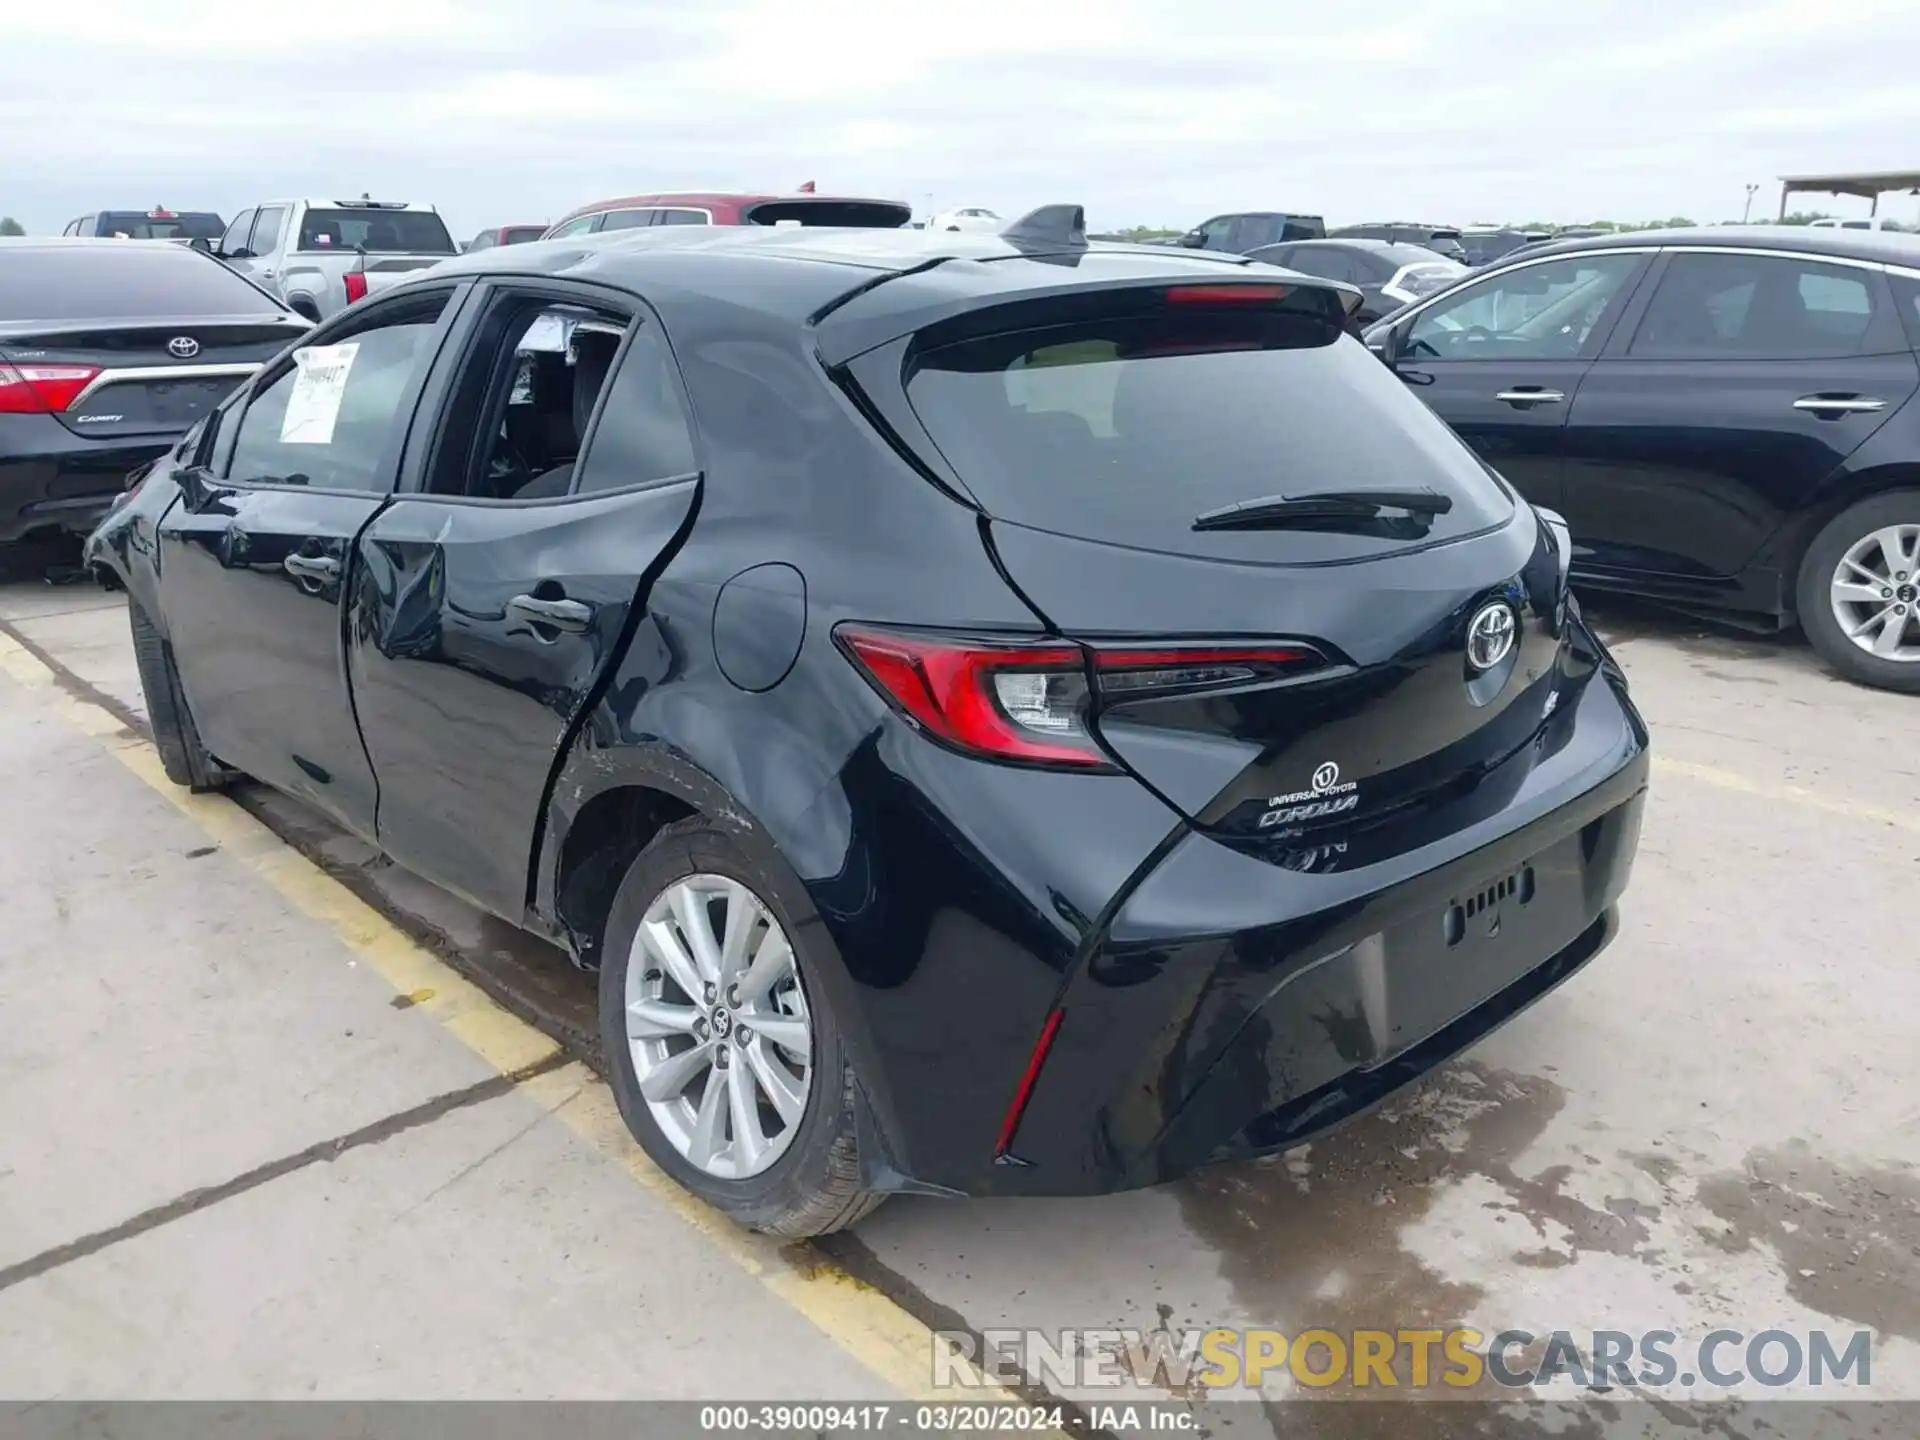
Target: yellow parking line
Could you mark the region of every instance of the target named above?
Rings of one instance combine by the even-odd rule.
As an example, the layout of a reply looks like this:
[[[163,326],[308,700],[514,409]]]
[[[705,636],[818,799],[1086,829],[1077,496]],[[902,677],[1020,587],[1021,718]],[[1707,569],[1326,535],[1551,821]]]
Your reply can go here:
[[[10,637],[0,632],[0,673],[35,693],[68,723],[87,734],[297,909],[328,927],[353,955],[443,1025],[493,1069],[508,1074],[550,1057],[561,1048],[553,1039],[506,1010],[239,806],[219,795],[194,795],[168,781],[154,747],[101,707],[63,692],[53,671]],[[890,1298],[819,1256],[816,1263],[795,1263],[775,1240],[743,1230],[696,1199],[659,1170],[630,1137],[606,1084],[577,1062],[531,1078],[520,1087],[542,1102],[574,1135],[623,1167],[647,1192],[904,1399],[940,1399],[931,1387],[932,1331]],[[1015,1397],[997,1389],[970,1389],[967,1397],[1010,1404]]]
[[[1693,762],[1675,759],[1656,753],[1652,764],[1656,775],[1666,774],[1753,796],[1789,803],[1835,815],[1920,832],[1920,812],[1894,810],[1861,803],[1782,782],[1763,781],[1735,772]]]

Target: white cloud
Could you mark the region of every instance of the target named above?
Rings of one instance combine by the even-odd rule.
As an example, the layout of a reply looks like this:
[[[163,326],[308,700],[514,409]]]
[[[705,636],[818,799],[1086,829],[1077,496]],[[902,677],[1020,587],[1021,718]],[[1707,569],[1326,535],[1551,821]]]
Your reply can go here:
[[[185,11],[138,0],[1,1],[0,131],[15,138],[0,174],[0,210],[47,231],[87,208],[159,202],[232,211],[269,195],[370,192],[437,203],[461,233],[504,220],[541,219],[600,196],[682,187],[785,188],[811,178],[824,189],[899,195],[922,206],[985,203],[1006,214],[1052,199],[1083,201],[1096,225],[1189,222],[1244,207],[1314,209],[1332,218],[1541,219],[1737,216],[1752,181],[1769,197],[1778,173],[1920,165],[1908,142],[1920,104],[1905,72],[1920,36],[1920,11],[1907,0],[1620,0],[1607,6],[1555,7],[1500,0],[1414,0],[1378,13],[1250,0],[710,0],[640,6],[616,0],[330,0],[323,12],[269,12],[250,0],[198,0]]]

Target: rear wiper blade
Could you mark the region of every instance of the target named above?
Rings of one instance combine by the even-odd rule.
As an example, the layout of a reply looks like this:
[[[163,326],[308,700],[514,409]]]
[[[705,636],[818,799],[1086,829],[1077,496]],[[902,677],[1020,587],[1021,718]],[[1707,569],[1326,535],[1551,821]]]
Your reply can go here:
[[[1193,520],[1193,531],[1271,528],[1341,528],[1356,523],[1364,529],[1396,513],[1425,523],[1452,510],[1453,498],[1427,488],[1408,490],[1370,490],[1318,492],[1299,496],[1271,496],[1242,501],[1205,512]]]

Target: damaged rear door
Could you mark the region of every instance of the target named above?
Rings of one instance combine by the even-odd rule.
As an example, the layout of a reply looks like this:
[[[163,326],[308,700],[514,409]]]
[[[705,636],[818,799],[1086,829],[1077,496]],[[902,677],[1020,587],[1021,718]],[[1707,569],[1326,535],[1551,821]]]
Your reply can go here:
[[[393,858],[500,916],[519,922],[525,913],[530,855],[550,775],[571,732],[631,632],[650,579],[674,549],[692,513],[699,478],[681,381],[657,318],[632,298],[595,287],[532,280],[496,282],[473,307],[460,357],[431,393],[440,410],[431,445],[409,460],[401,492],[358,539],[359,583],[349,618],[349,669],[359,723],[380,787],[377,837]]]

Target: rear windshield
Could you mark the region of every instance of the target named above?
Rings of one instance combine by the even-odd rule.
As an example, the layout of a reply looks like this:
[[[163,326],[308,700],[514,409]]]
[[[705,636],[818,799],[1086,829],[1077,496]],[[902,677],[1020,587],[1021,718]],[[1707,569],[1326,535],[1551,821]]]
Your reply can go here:
[[[360,247],[371,253],[456,254],[456,248],[441,218],[435,212],[347,208],[307,210],[301,225],[298,248],[303,251],[353,250]]]
[[[105,212],[98,217],[95,234],[104,237],[122,237],[136,239],[167,239],[190,240],[196,237],[218,242],[227,227],[219,215],[209,212],[177,213],[165,218],[157,218],[141,212]]]
[[[809,200],[768,201],[751,206],[743,214],[743,223],[768,226],[784,223],[796,223],[806,226],[873,228],[900,228],[911,218],[911,207],[899,203],[852,200]]]
[[[525,226],[523,227],[508,227],[501,233],[500,242],[503,246],[538,241],[544,233],[544,226]]]
[[[127,245],[11,250],[0,268],[0,315],[10,320],[55,321],[282,314],[282,306],[218,262],[185,247]]]
[[[1501,522],[1512,512],[1510,498],[1463,443],[1384,365],[1332,322],[1303,314],[1212,305],[1186,313],[1133,314],[989,336],[935,349],[912,360],[907,394],[929,435],[990,514],[1016,523],[1115,543],[1282,564],[1347,559],[1468,534]],[[1415,536],[1282,530],[1194,532],[1192,522],[1202,513],[1246,501],[1340,490],[1431,488],[1451,498],[1453,508]]]

